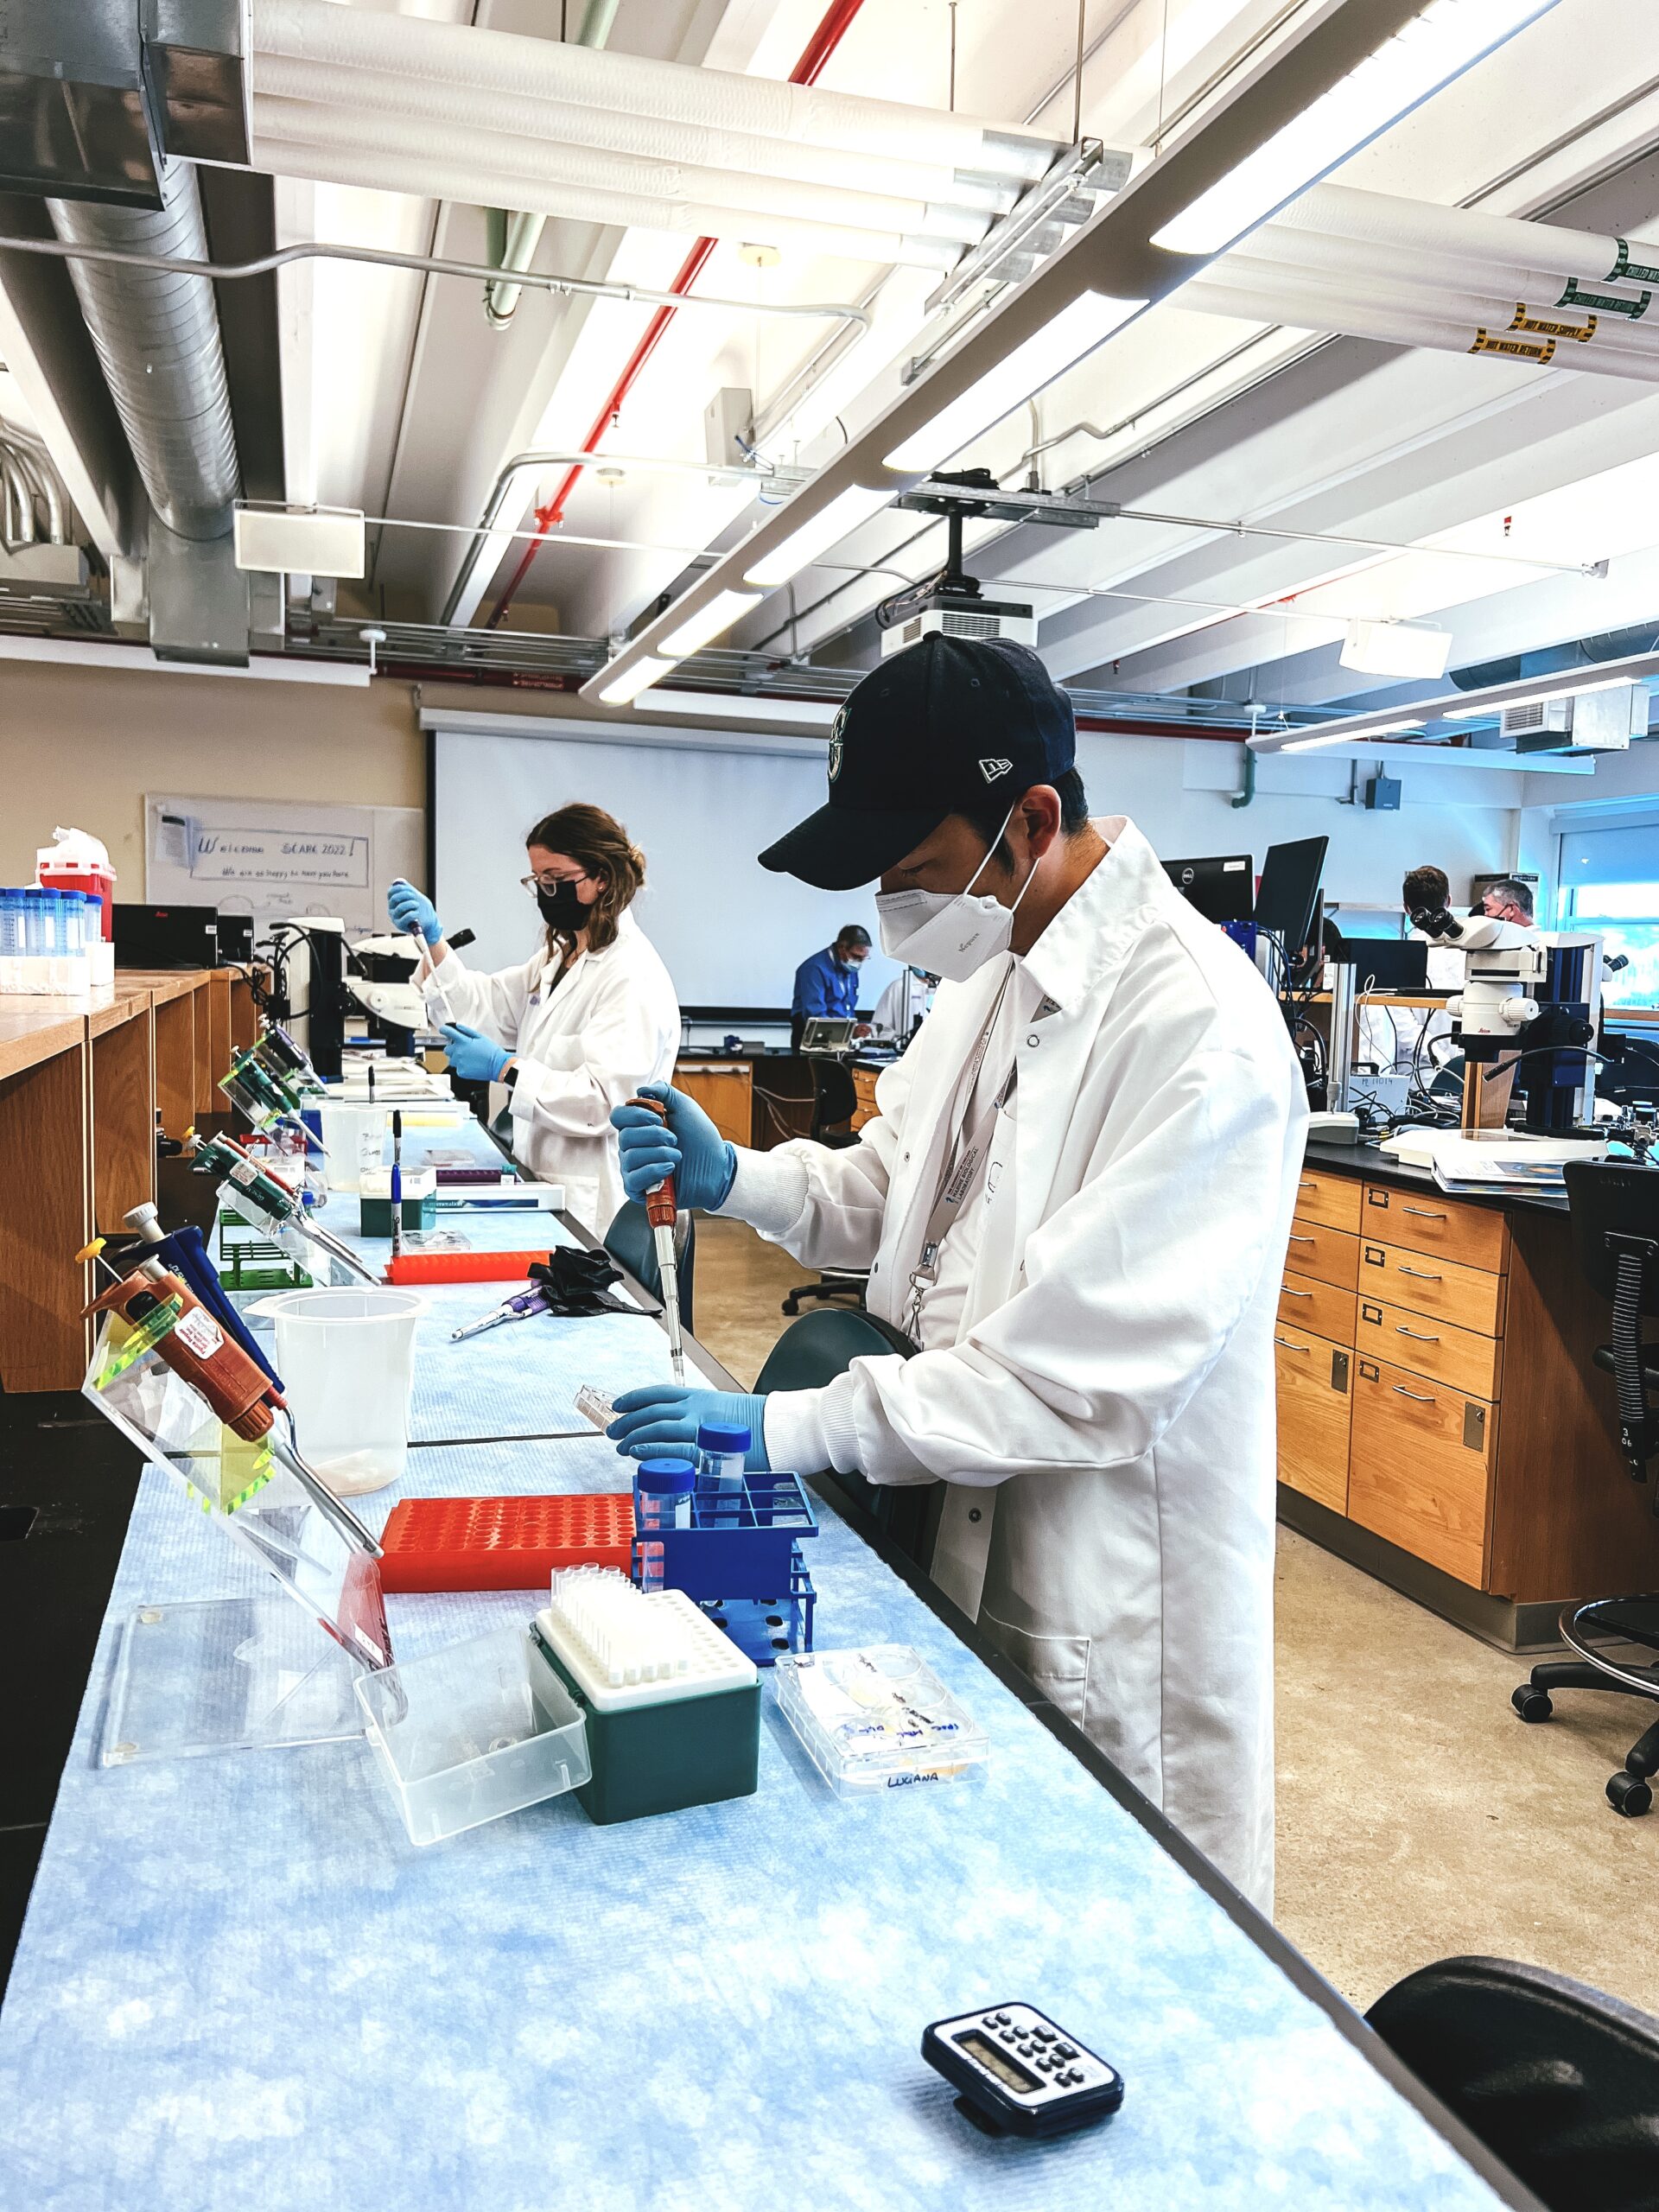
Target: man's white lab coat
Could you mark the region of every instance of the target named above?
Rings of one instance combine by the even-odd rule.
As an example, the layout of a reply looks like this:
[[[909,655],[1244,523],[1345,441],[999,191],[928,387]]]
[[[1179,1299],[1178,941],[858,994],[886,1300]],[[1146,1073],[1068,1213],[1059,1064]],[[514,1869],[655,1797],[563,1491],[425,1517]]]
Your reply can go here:
[[[907,967],[883,991],[874,1011],[873,1024],[877,1032],[907,1039],[918,1019],[927,1015],[936,987]]]
[[[1017,1084],[977,1202],[986,1207],[957,1344],[915,1356],[863,1358],[823,1391],[771,1395],[765,1433],[773,1467],[856,1471],[878,1482],[949,1481],[933,1579],[1248,1895],[1269,1904],[1272,1860],[1272,1611],[1275,1482],[1274,1323],[1305,1137],[1303,1081],[1280,1013],[1252,963],[1173,889],[1146,839],[1125,819],[1097,823],[1112,849],[1020,963],[1045,996],[1016,1037]],[[870,1267],[870,1308],[904,1326],[911,1277],[952,1132],[951,1105],[1005,966],[995,960],[964,985],[944,985],[914,1046],[877,1082],[878,1116],[848,1150],[800,1144],[743,1154],[728,1205],[808,1265]]]
[[[488,1034],[518,1058],[518,1073],[510,1093],[513,1153],[539,1178],[564,1185],[567,1209],[601,1238],[624,1201],[611,1109],[626,1101],[645,1082],[671,1080],[680,1040],[680,1014],[674,986],[660,957],[629,912],[623,912],[614,942],[601,951],[582,951],[555,988],[557,963],[543,949],[524,964],[486,976],[472,975],[451,951],[426,981],[429,1007]]]

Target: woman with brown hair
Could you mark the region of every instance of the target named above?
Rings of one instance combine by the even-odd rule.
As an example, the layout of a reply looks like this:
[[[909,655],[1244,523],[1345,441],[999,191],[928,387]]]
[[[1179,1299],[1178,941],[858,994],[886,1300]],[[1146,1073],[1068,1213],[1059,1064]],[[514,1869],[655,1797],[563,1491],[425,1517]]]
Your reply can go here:
[[[418,930],[428,944],[429,970],[449,1011],[443,1030],[450,1067],[463,1080],[499,1082],[508,1086],[515,1154],[537,1176],[564,1185],[568,1211],[601,1236],[624,1200],[610,1112],[648,1083],[671,1077],[679,1039],[680,1017],[675,988],[662,961],[628,910],[645,878],[645,860],[621,824],[597,806],[573,802],[543,817],[526,836],[529,872],[521,880],[545,924],[544,939],[527,963],[487,976],[471,975],[447,942],[432,902],[401,879],[389,891],[390,912],[400,931]]]

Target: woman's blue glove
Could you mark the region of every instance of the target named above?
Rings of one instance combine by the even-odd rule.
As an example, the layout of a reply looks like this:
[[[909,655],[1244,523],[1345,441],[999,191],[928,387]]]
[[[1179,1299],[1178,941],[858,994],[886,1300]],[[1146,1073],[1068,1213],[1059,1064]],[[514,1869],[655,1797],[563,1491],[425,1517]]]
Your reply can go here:
[[[429,945],[437,943],[443,934],[442,927],[432,902],[405,880],[397,879],[388,889],[388,908],[397,931],[406,934],[417,930]]]
[[[606,1431],[623,1456],[641,1459],[665,1454],[693,1455],[699,1427],[712,1424],[747,1428],[753,1440],[744,1464],[747,1471],[768,1471],[763,1426],[764,1395],[727,1394],[661,1382],[624,1393],[614,1400],[615,1418]]]
[[[676,1200],[681,1209],[714,1210],[728,1196],[737,1170],[734,1147],[721,1137],[709,1117],[691,1098],[660,1082],[641,1085],[641,1095],[664,1101],[669,1112],[667,1123],[642,1107],[626,1105],[613,1109],[610,1119],[618,1131],[622,1179],[629,1197],[640,1201],[669,1174],[676,1179]]]
[[[470,1082],[492,1082],[498,1078],[512,1055],[474,1027],[452,1021],[443,1025],[444,1048],[451,1071],[461,1080]]]

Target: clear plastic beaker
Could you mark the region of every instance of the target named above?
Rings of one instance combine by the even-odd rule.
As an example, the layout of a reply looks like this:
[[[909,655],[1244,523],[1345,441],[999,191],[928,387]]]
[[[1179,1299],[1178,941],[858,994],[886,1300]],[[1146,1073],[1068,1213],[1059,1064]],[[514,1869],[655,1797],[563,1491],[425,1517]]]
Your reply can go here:
[[[294,1415],[298,1449],[309,1465],[337,1494],[345,1496],[378,1490],[401,1478],[406,1463],[416,1328],[428,1302],[416,1293],[401,1288],[365,1287],[293,1291],[263,1299],[251,1311],[275,1319],[275,1363]]]
[[[319,1109],[327,1187],[334,1192],[360,1193],[364,1168],[383,1166],[389,1140],[391,1108],[378,1103],[349,1103],[323,1102]]]

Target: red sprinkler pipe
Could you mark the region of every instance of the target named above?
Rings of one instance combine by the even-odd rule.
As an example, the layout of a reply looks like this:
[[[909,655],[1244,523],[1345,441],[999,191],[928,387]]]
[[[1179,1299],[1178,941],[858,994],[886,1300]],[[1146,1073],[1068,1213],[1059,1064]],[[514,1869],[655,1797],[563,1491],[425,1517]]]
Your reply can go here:
[[[607,395],[579,449],[595,454],[607,434],[617,425],[622,406],[678,310],[667,305],[658,308]],[[580,465],[569,468],[550,499],[535,511],[534,537],[526,546],[485,626],[492,630],[501,624],[548,534],[563,518],[565,505],[583,472]],[[789,82],[807,86],[817,81],[863,4],[863,0],[832,0],[790,74]],[[668,289],[678,296],[690,291],[718,242],[709,236],[698,238]]]

